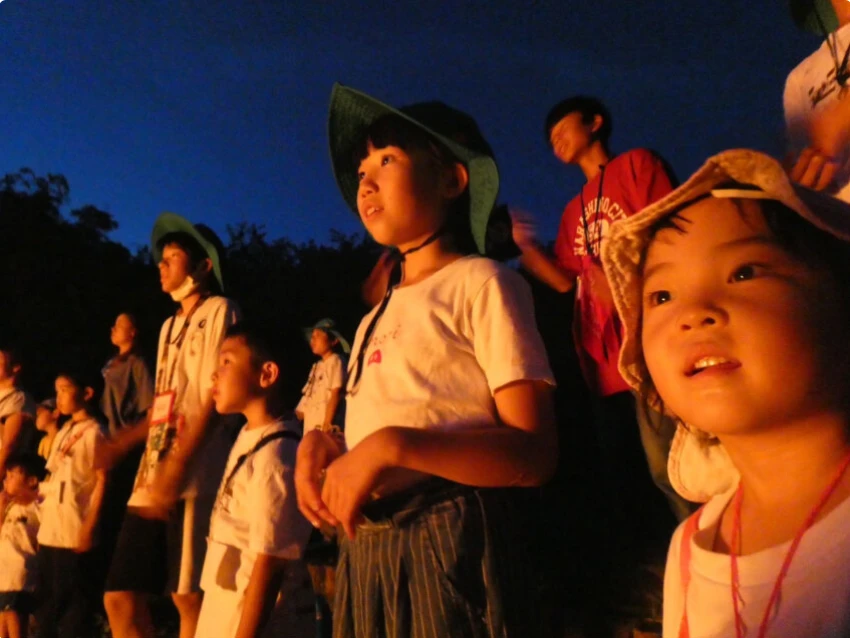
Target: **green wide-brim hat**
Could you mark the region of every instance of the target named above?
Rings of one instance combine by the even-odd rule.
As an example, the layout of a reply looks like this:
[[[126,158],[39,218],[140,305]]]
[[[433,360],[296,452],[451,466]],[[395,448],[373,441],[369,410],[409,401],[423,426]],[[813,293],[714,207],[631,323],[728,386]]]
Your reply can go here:
[[[792,17],[797,26],[805,30],[824,37],[838,29],[839,25],[838,19],[830,0],[790,0],[789,5]]]
[[[151,237],[151,249],[155,264],[162,260],[162,251],[159,245],[161,239],[170,233],[184,233],[192,237],[201,247],[212,263],[213,273],[222,291],[224,291],[224,286],[221,265],[221,256],[219,252],[220,240],[213,230],[204,224],[193,224],[179,215],[169,212],[163,212],[155,221]]]
[[[428,133],[447,148],[467,169],[469,176],[468,188],[470,201],[469,220],[472,236],[479,252],[484,254],[487,224],[498,194],[499,186],[498,169],[490,148],[470,116],[439,102],[422,103],[399,109],[394,108],[358,91],[335,83],[331,95],[328,127],[331,156],[335,178],[345,201],[356,214],[358,186],[356,148],[362,142],[367,129],[377,120],[386,115],[395,115]]]
[[[309,342],[311,338],[313,331],[317,329],[322,330],[337,339],[345,354],[350,353],[350,344],[336,328],[336,324],[334,320],[329,318],[326,318],[319,321],[312,326],[303,329],[306,340]]]

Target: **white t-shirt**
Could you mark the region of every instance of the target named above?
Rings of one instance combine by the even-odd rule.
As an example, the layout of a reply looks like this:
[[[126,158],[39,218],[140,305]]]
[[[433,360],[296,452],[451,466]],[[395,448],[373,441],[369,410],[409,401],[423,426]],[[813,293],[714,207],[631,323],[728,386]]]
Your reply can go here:
[[[518,380],[540,380],[555,385],[542,340],[536,326],[530,288],[518,273],[497,262],[479,256],[468,256],[456,260],[420,282],[395,289],[384,314],[379,320],[363,359],[362,377],[355,388],[357,359],[366,328],[378,308],[373,309],[362,321],[357,332],[349,366],[345,437],[349,450],[370,434],[388,425],[421,428],[466,428],[497,425],[497,413],[493,393],[505,385]]]
[[[303,413],[303,431],[305,435],[311,430],[319,428],[324,424],[327,407],[332,391],[343,387],[345,372],[343,360],[338,354],[333,353],[325,359],[321,359],[313,365],[310,371],[307,382],[302,391],[303,395],[296,409],[299,412]]]
[[[850,554],[850,499],[847,499],[805,533],[793,559],[767,631],[769,637],[819,638],[850,636]],[[687,603],[690,638],[727,638],[735,635],[735,619],[731,593],[730,555],[711,551],[721,514],[734,495],[734,489],[709,501],[701,513],[699,527],[691,542],[691,577]],[[781,566],[790,546],[790,542],[738,558],[740,591],[743,602],[740,610],[749,635],[756,635]],[[678,638],[683,610],[683,596],[680,561],[681,542],[684,528],[683,523],[676,531],[671,542],[665,573],[663,610],[663,634],[665,638]]]
[[[214,636],[234,636],[241,616],[245,594],[258,553],[288,559],[284,582],[279,593],[281,608],[276,610],[275,615],[295,614],[299,592],[309,580],[302,558],[312,527],[298,510],[294,484],[294,468],[298,441],[291,438],[275,439],[251,453],[260,440],[272,433],[281,431],[298,432],[298,423],[278,421],[264,427],[248,430],[243,428],[231,450],[211,518],[208,547],[201,579],[201,588],[211,597],[205,599],[197,636],[214,635],[200,631],[202,626],[216,628]],[[236,469],[239,457],[247,455],[243,463]]]
[[[33,591],[36,583],[36,563],[35,559],[38,546],[37,537],[39,526],[39,507],[34,501],[26,505],[13,502],[7,506],[0,535],[0,592],[23,591]]]
[[[810,144],[808,129],[815,115],[826,106],[840,99],[850,100],[850,88],[840,97],[840,87],[835,78],[835,62],[830,50],[830,44],[825,40],[818,49],[799,64],[787,77],[784,94],[784,112],[791,150],[798,153]],[[838,197],[850,203],[850,152],[846,152],[839,160],[842,166],[835,179],[839,186]],[[835,38],[839,65],[850,43],[850,23],[840,28],[829,36],[830,43]]]
[[[205,299],[193,315],[180,348],[173,342],[168,349],[168,362],[162,359],[172,320],[174,324],[170,331],[172,341],[176,340],[185,322],[186,314],[166,319],[160,333],[155,380],[156,393],[166,390],[176,390],[173,412],[188,421],[199,417],[212,392],[212,375],[218,364],[218,353],[226,330],[239,319],[239,310],[234,302],[223,297],[216,296]],[[184,497],[215,494],[231,443],[227,429],[211,423],[187,473]],[[179,425],[173,423],[151,426],[135,485],[128,504],[135,507],[152,506],[147,493],[161,464],[179,436]]]
[[[97,422],[92,417],[75,423],[69,420],[58,432],[49,458],[46,465],[50,476],[39,486],[42,495],[41,524],[38,534],[38,542],[42,545],[60,548],[73,548],[77,546],[82,523],[88,513],[91,498],[96,482],[94,465],[97,448],[103,443],[104,437]]]
[[[0,390],[0,446],[2,446],[2,435],[6,419],[10,416],[20,413],[31,419],[35,419],[36,405],[32,398],[24,391],[19,388],[12,387]],[[34,445],[36,432],[33,423],[25,424],[25,429],[21,432],[17,445],[17,451],[34,451],[30,449]]]

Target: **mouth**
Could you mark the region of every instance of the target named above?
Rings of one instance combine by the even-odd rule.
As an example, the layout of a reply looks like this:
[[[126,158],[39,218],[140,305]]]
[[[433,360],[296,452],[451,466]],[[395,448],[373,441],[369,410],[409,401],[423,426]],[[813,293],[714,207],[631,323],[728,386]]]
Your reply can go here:
[[[720,355],[709,355],[707,356],[701,356],[695,359],[685,370],[685,376],[692,378],[707,372],[715,371],[722,372],[736,369],[741,366],[740,362]]]
[[[374,205],[370,205],[362,208],[362,216],[364,220],[368,219],[375,215],[383,210],[381,207]]]

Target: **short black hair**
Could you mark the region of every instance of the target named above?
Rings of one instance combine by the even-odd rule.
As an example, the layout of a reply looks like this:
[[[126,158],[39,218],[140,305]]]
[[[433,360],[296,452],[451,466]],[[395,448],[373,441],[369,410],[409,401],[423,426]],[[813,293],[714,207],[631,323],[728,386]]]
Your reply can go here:
[[[580,112],[584,124],[591,124],[596,115],[601,116],[603,121],[599,129],[595,134],[596,138],[607,148],[609,139],[612,132],[612,119],[609,110],[599,99],[591,96],[578,95],[564,99],[551,108],[545,119],[545,129],[546,141],[551,147],[551,131],[557,124],[568,115],[574,112]]]
[[[202,261],[209,257],[206,251],[196,239],[187,233],[178,231],[164,234],[158,241],[156,247],[161,253],[167,245],[176,245],[188,255],[190,272],[194,271]],[[226,250],[222,241],[212,229],[202,224],[195,224],[195,229],[209,242],[213,245],[218,255],[219,265],[223,276],[225,270]],[[210,271],[205,283],[208,290],[217,295],[223,293],[214,273]]]
[[[101,374],[96,374],[91,368],[74,363],[70,363],[58,369],[56,376],[57,379],[61,377],[70,380],[77,388],[82,389],[89,387],[93,389],[93,395],[91,399],[86,402],[89,406],[95,407],[103,389],[104,382]]]
[[[46,464],[45,459],[36,454],[23,452],[11,455],[6,464],[6,470],[20,469],[27,478],[35,478],[40,482],[44,480],[46,476]]]
[[[10,369],[16,365],[22,365],[22,361],[20,352],[14,344],[6,343],[0,343],[0,352],[4,352],[6,359],[6,363]]]

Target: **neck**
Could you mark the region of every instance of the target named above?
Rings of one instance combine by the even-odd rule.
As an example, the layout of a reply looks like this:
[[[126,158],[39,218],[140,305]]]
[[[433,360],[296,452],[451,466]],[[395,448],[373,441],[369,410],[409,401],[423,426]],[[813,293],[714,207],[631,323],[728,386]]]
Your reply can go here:
[[[814,504],[850,451],[847,435],[847,419],[842,415],[820,415],[783,428],[776,428],[748,436],[722,437],[722,441],[740,474],[745,502],[761,510],[776,512],[810,503]]]
[[[23,505],[27,505],[35,501],[38,497],[38,491],[34,490],[26,489],[28,490],[23,490],[20,494],[16,495],[13,500],[17,503]]]
[[[75,423],[85,420],[89,418],[89,414],[86,408],[82,408],[72,413],[71,417],[71,421]]]
[[[201,298],[201,293],[202,292],[198,291],[191,294],[185,298],[180,302],[181,308],[181,314],[185,315],[189,313],[194,306]]]
[[[55,435],[58,431],[58,424],[57,422],[53,422],[48,424],[47,424],[45,428],[45,431],[47,435]]]
[[[118,346],[119,351],[118,352],[119,355],[125,355],[129,353],[132,349],[133,345],[131,343],[129,344],[122,344]]]
[[[588,182],[594,179],[600,172],[600,167],[606,165],[610,160],[610,155],[603,145],[597,141],[592,144],[577,160],[576,162],[584,174]]]
[[[330,356],[334,354],[334,352],[332,348],[321,355],[321,359],[324,360],[328,359]]]
[[[15,381],[14,377],[8,377],[0,380],[0,390],[3,390],[15,387]]]
[[[409,285],[426,278],[443,267],[454,261],[461,256],[454,248],[450,238],[444,235],[422,248],[406,256],[402,265],[403,271],[402,284]],[[403,252],[417,247],[429,237],[425,236],[398,248]]]
[[[839,28],[844,26],[850,22],[850,4],[845,0],[832,0],[832,5],[839,23]]]
[[[249,401],[248,405],[242,410],[242,414],[246,417],[246,422],[245,429],[250,430],[266,426],[277,418],[269,409],[268,403],[265,397],[259,397]]]

